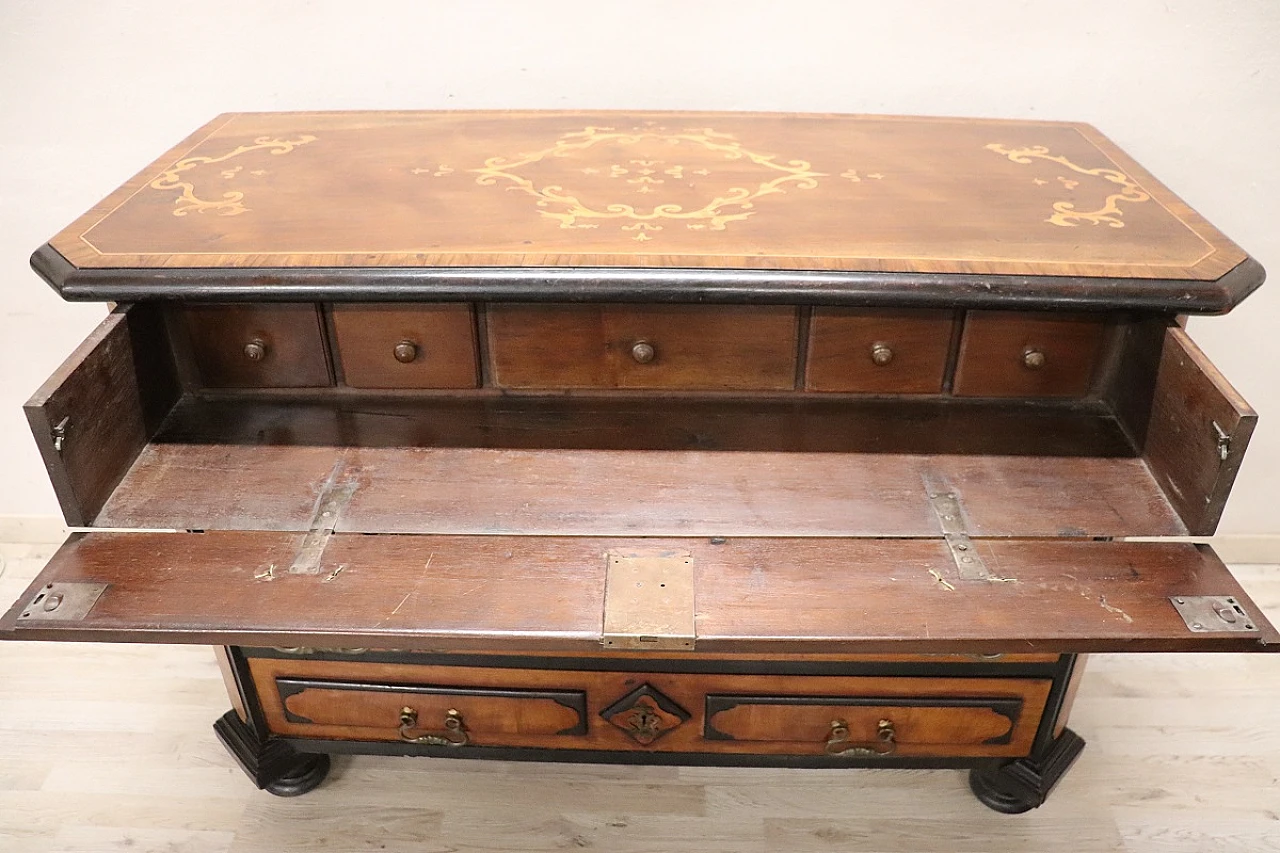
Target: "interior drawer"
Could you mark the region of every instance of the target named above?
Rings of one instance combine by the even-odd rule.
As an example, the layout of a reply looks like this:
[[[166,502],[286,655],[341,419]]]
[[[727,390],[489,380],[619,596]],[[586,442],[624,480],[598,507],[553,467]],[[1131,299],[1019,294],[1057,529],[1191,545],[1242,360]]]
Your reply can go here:
[[[358,388],[412,389],[417,388],[471,388],[477,385],[477,359],[472,306],[467,304],[405,305],[336,304],[332,308],[335,357],[346,385]]]
[[[198,305],[181,308],[180,312],[190,344],[196,374],[204,387],[222,388],[271,387],[314,387],[332,385],[318,307],[311,304],[237,304],[233,305]]]
[[[1089,393],[1106,327],[1106,319],[1095,315],[1068,315],[1020,312],[972,311],[966,317],[953,391],[960,396],[1011,397],[1080,397]]]
[[[949,311],[910,311],[866,309],[814,308],[811,319],[805,383],[806,390],[817,391],[874,393],[938,393],[942,390],[955,316]]]
[[[585,692],[577,690],[563,690],[335,681],[302,677],[281,677],[272,681],[280,703],[268,703],[268,723],[272,731],[296,736],[343,739],[403,741],[439,746],[486,745],[522,746],[549,745],[548,740],[587,734]]]
[[[503,388],[606,388],[739,390],[788,390],[794,388],[797,357],[796,311],[793,307],[717,306],[544,305],[505,304],[488,307],[487,323],[494,383]]]
[[[706,698],[706,739],[751,744],[760,752],[811,753],[851,757],[885,755],[1009,755],[1029,752],[1051,683],[1046,680],[1006,680],[993,695],[973,695],[965,682],[928,679],[887,679],[882,693],[839,694],[840,684],[833,684],[831,692],[820,694],[709,694]],[[909,685],[911,695],[894,694]]]

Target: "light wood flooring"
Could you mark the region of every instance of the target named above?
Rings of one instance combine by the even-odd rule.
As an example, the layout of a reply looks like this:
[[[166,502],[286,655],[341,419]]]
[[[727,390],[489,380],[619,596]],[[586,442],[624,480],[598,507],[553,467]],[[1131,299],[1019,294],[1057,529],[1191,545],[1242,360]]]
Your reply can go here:
[[[186,853],[321,851],[508,851],[599,850],[614,853],[801,851],[1210,851],[1280,851],[1280,654],[1095,656],[1080,692],[1071,724],[1090,744],[1044,808],[1022,816],[998,816],[972,798],[962,771],[850,771],[626,767],[364,757],[338,758],[324,786],[298,799],[280,799],[255,790],[214,738],[210,725],[229,706],[211,652],[204,647],[0,643],[0,851],[180,851]],[[6,604],[18,596],[52,550],[50,546],[1,545],[0,597]],[[1274,620],[1280,617],[1280,567],[1238,567],[1236,574]]]

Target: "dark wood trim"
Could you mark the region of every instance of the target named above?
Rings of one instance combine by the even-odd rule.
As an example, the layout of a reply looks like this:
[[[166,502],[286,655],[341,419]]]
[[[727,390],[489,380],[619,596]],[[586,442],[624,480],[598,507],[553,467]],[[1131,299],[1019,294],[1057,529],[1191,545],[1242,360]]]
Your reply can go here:
[[[374,755],[546,762],[634,765],[845,769],[895,768],[900,769],[971,769],[991,766],[992,759],[965,757],[915,757],[851,758],[820,755],[758,755],[739,753],[705,753],[661,752],[645,750],[572,750],[549,748],[463,746],[457,747],[442,747],[396,742],[329,740],[310,738],[280,738],[300,751]]]
[[[234,711],[229,711],[213,724],[216,736],[257,787],[279,796],[297,796],[312,790],[324,780],[330,768],[330,756],[322,751],[318,754],[300,751],[282,739],[261,737],[250,727],[245,724]]]
[[[735,304],[798,304],[839,306],[1089,311],[1140,310],[1167,313],[1226,313],[1261,285],[1266,277],[1261,265],[1250,257],[1218,279],[1213,281],[1087,277],[912,273],[580,267],[266,268],[78,269],[47,244],[32,254],[31,267],[67,301],[297,302],[302,301],[419,301],[614,302]]]
[[[543,654],[515,655],[417,653],[405,651],[369,651],[356,655],[337,652],[291,653],[269,648],[243,648],[245,657],[284,660],[385,663],[430,666],[486,667],[512,669],[619,672],[729,674],[857,676],[890,676],[948,678],[1004,677],[1017,678],[1053,678],[1059,671],[1060,664],[988,661],[960,662],[863,662],[768,659],[685,659],[552,656]]]
[[[983,766],[972,770],[969,778],[971,790],[983,804],[996,811],[1009,814],[1023,813],[1043,804],[1052,790],[1083,750],[1085,741],[1069,729],[1064,729],[1062,733],[1046,750],[1038,751],[1029,757]]]
[[[1047,750],[1053,742],[1060,716],[1065,710],[1065,703],[1072,675],[1077,662],[1078,654],[1064,654],[1059,659],[1058,663],[1054,666],[1053,683],[1049,693],[1032,748],[1037,753]]]

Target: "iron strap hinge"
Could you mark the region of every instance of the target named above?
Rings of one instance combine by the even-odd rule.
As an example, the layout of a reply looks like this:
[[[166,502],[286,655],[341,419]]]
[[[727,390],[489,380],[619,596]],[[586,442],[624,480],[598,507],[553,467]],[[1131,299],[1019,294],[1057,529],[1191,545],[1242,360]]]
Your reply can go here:
[[[964,520],[963,509],[956,490],[942,478],[931,474],[925,474],[922,478],[930,504],[938,519],[946,543],[955,563],[961,580],[992,580],[992,576],[970,538]]]

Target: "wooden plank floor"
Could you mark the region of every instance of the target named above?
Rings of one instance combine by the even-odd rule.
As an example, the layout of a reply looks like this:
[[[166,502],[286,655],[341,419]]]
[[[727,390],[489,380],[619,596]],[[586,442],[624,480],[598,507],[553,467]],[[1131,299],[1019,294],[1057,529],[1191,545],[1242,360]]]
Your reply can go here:
[[[613,853],[801,851],[1153,851],[1280,851],[1280,655],[1202,655],[1096,656],[1080,691],[1072,725],[1090,744],[1044,808],[1010,818],[988,811],[969,795],[964,774],[956,771],[854,771],[625,767],[362,757],[338,758],[324,786],[300,799],[280,799],[255,790],[215,740],[209,724],[229,706],[211,653],[204,647],[0,643],[0,851],[182,851],[188,853],[319,851],[483,851],[604,850]],[[52,551],[52,546],[1,545],[0,598],[14,600]],[[1280,618],[1280,567],[1238,567],[1236,574],[1273,620]]]

